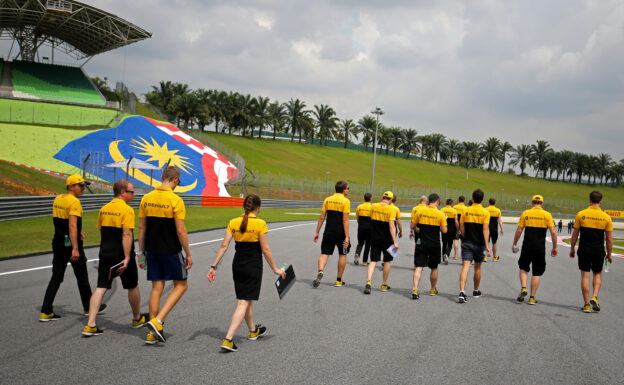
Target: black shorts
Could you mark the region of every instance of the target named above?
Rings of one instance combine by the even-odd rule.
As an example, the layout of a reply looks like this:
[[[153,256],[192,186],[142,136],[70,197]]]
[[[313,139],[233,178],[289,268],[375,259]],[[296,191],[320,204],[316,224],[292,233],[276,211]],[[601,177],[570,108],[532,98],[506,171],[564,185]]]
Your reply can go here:
[[[428,246],[422,244],[415,248],[414,257],[414,267],[424,267],[426,266],[433,270],[436,269],[441,261],[441,251],[439,246]]]
[[[546,268],[545,249],[540,249],[522,248],[519,260],[518,261],[518,265],[520,269],[530,273],[531,269],[531,264],[533,268],[533,276],[542,276]]]
[[[108,279],[110,268],[115,265],[123,261],[123,258],[119,258],[113,259],[109,258],[99,259],[97,288],[111,289],[112,285],[112,279]],[[119,276],[121,280],[123,289],[132,289],[138,287],[138,271],[136,262],[134,257],[131,257],[127,267],[123,273]]]
[[[344,236],[337,236],[328,234],[324,234],[321,244],[321,254],[326,255],[332,255],[336,246],[338,249],[338,255],[346,255],[346,253],[343,246],[345,238]]]
[[[393,257],[388,253],[387,249],[393,243],[391,243],[387,245],[389,246],[380,246],[377,244],[372,244],[371,246],[370,257],[370,261],[373,262],[377,262],[381,261],[381,257],[383,253],[383,262],[391,262],[393,261]]]
[[[579,249],[577,253],[578,257],[578,265],[580,270],[586,272],[591,272],[597,273],[602,272],[604,261],[606,255],[604,251],[599,250],[595,251],[587,250],[583,250]]]
[[[490,229],[490,239],[492,242],[492,244],[496,244],[498,239],[498,229],[496,228],[493,230],[491,227]]]
[[[485,247],[480,245],[474,244],[467,241],[462,241],[461,246],[461,251],[462,261],[468,261],[477,263],[481,263],[484,259],[484,255]]]

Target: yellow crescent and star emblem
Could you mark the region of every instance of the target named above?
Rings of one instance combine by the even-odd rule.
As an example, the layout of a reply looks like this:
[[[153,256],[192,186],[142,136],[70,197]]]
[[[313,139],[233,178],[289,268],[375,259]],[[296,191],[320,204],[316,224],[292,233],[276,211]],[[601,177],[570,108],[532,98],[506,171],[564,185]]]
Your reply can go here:
[[[191,167],[191,163],[187,161],[187,157],[177,155],[178,150],[169,150],[166,142],[161,146],[151,137],[152,143],[151,143],[139,136],[140,141],[132,138],[131,146],[141,151],[138,154],[149,156],[146,162],[154,161],[158,162],[158,167],[161,168],[169,161],[170,165],[178,167],[182,171],[188,174],[192,174],[189,171],[197,172]],[[119,144],[122,140],[116,140],[109,143],[109,154],[115,162],[123,161],[127,160],[118,148]],[[138,169],[134,169],[134,178],[147,185],[153,187],[157,187],[161,185],[161,181],[152,180],[150,185],[150,176],[146,174]],[[197,179],[192,183],[185,186],[180,185],[175,188],[174,192],[183,193],[193,190],[197,185]]]

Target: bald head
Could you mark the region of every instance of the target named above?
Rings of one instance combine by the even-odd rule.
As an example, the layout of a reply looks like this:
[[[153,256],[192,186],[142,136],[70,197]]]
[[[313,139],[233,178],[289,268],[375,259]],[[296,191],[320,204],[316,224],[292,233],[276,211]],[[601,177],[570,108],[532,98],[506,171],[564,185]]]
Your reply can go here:
[[[424,195],[422,195],[419,200],[420,203],[423,204],[421,203],[427,204],[428,202],[428,198]]]

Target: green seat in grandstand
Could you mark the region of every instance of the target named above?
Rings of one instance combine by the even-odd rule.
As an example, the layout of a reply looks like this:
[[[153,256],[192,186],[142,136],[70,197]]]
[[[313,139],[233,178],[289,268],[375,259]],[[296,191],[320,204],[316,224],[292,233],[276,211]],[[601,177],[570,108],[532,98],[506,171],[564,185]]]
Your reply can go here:
[[[68,103],[88,104],[102,106],[106,104],[100,95],[94,88],[80,68],[31,62],[17,61],[12,62],[12,80],[15,91],[19,91],[36,97],[42,100],[47,100]]]

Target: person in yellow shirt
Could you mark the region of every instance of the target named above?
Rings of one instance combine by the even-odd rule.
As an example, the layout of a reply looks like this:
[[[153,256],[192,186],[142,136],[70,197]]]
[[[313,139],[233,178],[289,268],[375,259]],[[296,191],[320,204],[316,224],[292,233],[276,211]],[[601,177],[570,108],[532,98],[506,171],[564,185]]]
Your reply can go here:
[[[128,204],[134,197],[134,185],[126,180],[119,180],[113,185],[114,200],[103,206],[98,215],[97,225],[101,234],[99,257],[97,287],[93,293],[90,302],[90,308],[88,321],[82,332],[82,336],[89,337],[99,335],[103,332],[96,324],[96,317],[104,295],[112,286],[112,280],[119,274],[123,289],[127,290],[128,299],[133,313],[132,328],[142,327],[148,320],[149,314],[140,314],[140,292],[138,288],[138,271],[135,258],[133,230],[135,226],[135,212]],[[116,269],[116,273],[112,274],[111,268],[120,263],[123,264]]]
[[[485,210],[481,204],[484,194],[481,189],[476,189],[472,195],[474,204],[466,208],[461,217],[460,227],[463,238],[461,245],[462,257],[462,269],[460,275],[460,292],[458,298],[458,303],[463,303],[467,302],[467,297],[464,290],[471,264],[474,261],[474,275],[473,280],[474,284],[473,293],[473,298],[479,298],[482,292],[479,290],[481,278],[481,267],[483,258],[491,253],[488,243],[489,237],[489,212]]]
[[[434,296],[438,294],[437,286],[438,274],[438,266],[440,262],[441,251],[440,246],[440,233],[447,233],[446,216],[438,208],[440,199],[438,195],[434,193],[428,196],[429,205],[418,212],[415,224],[419,229],[419,235],[421,239],[421,244],[415,249],[414,258],[414,269],[412,299],[419,299],[419,292],[418,287],[423,268],[427,265],[431,270],[430,276],[431,288],[428,295]]]
[[[551,233],[553,247],[551,253],[552,258],[557,256],[557,236],[552,217],[550,213],[543,209],[544,200],[541,195],[535,195],[532,199],[532,208],[524,211],[519,220],[512,247],[513,252],[517,251],[517,243],[524,229],[524,237],[520,257],[518,261],[521,290],[516,300],[519,303],[523,302],[528,292],[527,288],[528,274],[533,267],[531,282],[531,291],[528,305],[534,305],[538,303],[535,296],[540,283],[541,276],[544,274],[546,268],[545,249],[546,251],[545,241],[547,230]]]
[[[364,193],[364,203],[360,204],[356,209],[356,220],[358,224],[358,229],[357,238],[358,242],[356,248],[354,260],[354,264],[358,266],[360,254],[362,256],[362,261],[363,265],[368,265],[368,259],[370,247],[371,225],[370,212],[372,204],[371,203],[372,195],[369,193]],[[365,253],[361,254],[363,247]]]
[[[504,233],[502,223],[502,218],[500,209],[495,206],[496,202],[496,198],[489,198],[489,205],[486,209],[490,214],[490,224],[489,222],[490,239],[492,243],[493,257],[493,261],[499,261],[499,257],[497,251],[498,231],[500,227],[500,234],[503,235]],[[484,262],[486,262],[488,258],[484,258]]]
[[[595,190],[590,193],[589,197],[590,207],[577,213],[574,223],[574,230],[571,239],[570,257],[574,259],[575,246],[580,233],[580,243],[577,251],[578,257],[578,265],[581,272],[581,285],[584,302],[583,312],[600,311],[600,306],[598,297],[602,281],[602,270],[605,259],[612,263],[613,259],[612,255],[613,239],[612,233],[613,226],[611,217],[600,209],[603,196],[600,191]],[[590,300],[590,272],[593,272],[593,294]],[[606,241],[606,257],[605,254],[605,239]]]
[[[253,314],[253,302],[259,300],[263,269],[262,256],[263,254],[272,271],[281,277],[285,278],[285,271],[276,267],[266,236],[268,229],[265,221],[257,217],[261,204],[261,199],[257,195],[249,194],[243,201],[244,214],[239,217],[230,220],[224,238],[213,263],[207,275],[208,281],[213,282],[215,278],[218,265],[227,250],[232,238],[236,244],[232,266],[232,270],[237,301],[237,305],[224,340],[222,341],[221,348],[226,351],[238,351],[237,347],[233,340],[235,334],[244,319],[248,327],[248,340],[256,340],[266,334],[267,327],[254,323]]]
[[[383,194],[381,202],[373,204],[371,208],[371,215],[372,229],[370,262],[367,271],[367,281],[365,285],[364,294],[371,294],[372,282],[372,276],[375,269],[376,262],[381,261],[383,253],[383,280],[380,288],[383,293],[391,289],[387,282],[390,271],[390,263],[394,257],[388,252],[388,248],[393,247],[393,250],[398,251],[398,246],[396,238],[396,227],[395,223],[396,217],[396,212],[390,205],[392,199],[394,195],[391,191],[387,191]]]
[[[419,204],[412,208],[411,215],[410,233],[409,238],[414,239],[416,244],[415,246],[416,248],[419,243],[418,228],[414,225],[419,211],[427,207],[428,202],[426,196],[422,195],[419,199]]]
[[[321,244],[321,254],[318,260],[318,272],[316,277],[313,282],[313,287],[317,289],[324,274],[324,269],[327,263],[329,256],[333,254],[334,248],[338,249],[339,258],[337,268],[337,276],[334,287],[342,287],[346,284],[342,279],[346,264],[346,255],[350,246],[349,229],[350,200],[346,198],[349,191],[349,187],[346,181],[338,181],[335,186],[335,194],[328,197],[324,201],[313,240],[317,242],[319,237],[319,233],[325,219],[327,219]]]
[[[442,245],[443,263],[448,264],[449,256],[454,245],[455,253],[455,259],[459,258],[458,257],[458,241],[456,237],[459,227],[459,223],[457,219],[457,213],[453,206],[454,200],[450,198],[446,200],[446,206],[440,210],[444,213],[446,217],[447,225],[447,232],[442,234]]]
[[[461,223],[461,218],[467,208],[465,204],[465,196],[461,195],[458,198],[458,203],[454,206],[452,207],[456,210],[457,214],[457,219],[458,223]],[[457,242],[455,242],[457,246],[455,247],[460,248],[461,246],[460,241],[463,241],[463,235],[460,228],[458,228],[458,231],[456,236]],[[456,251],[455,257],[453,258],[458,259],[458,256]]]
[[[69,176],[66,180],[66,186],[67,192],[56,197],[53,203],[53,214],[54,234],[52,242],[53,257],[52,264],[52,275],[46,290],[41,309],[40,322],[58,321],[61,316],[53,312],[53,302],[63,280],[68,263],[71,263],[78,286],[83,309],[85,315],[89,314],[90,299],[92,294],[86,265],[87,261],[83,247],[82,218],[83,210],[79,198],[89,183],[80,175],[75,174]],[[98,311],[103,312],[107,304],[103,304]]]

